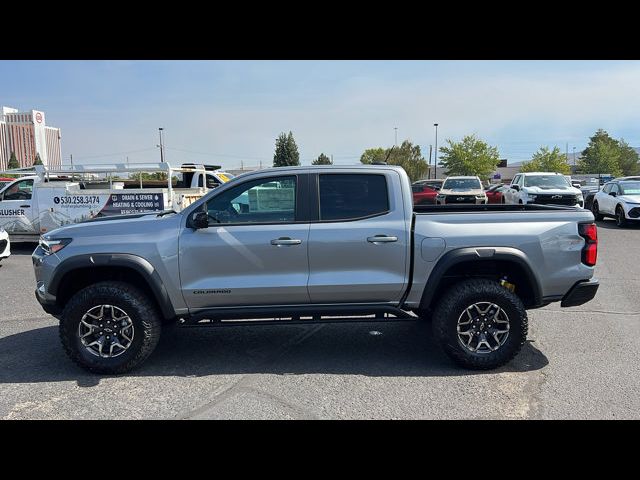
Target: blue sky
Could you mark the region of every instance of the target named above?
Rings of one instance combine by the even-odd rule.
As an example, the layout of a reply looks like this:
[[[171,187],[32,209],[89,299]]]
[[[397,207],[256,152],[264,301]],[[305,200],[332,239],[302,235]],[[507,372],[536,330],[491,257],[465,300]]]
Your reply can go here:
[[[439,147],[448,138],[458,140],[465,134],[474,133],[498,148],[502,157],[514,162],[527,160],[540,145],[569,147],[569,153],[583,149],[596,128],[603,128],[616,138],[624,137],[632,146],[640,147],[640,61],[621,61],[0,61],[0,104],[24,110],[37,109],[45,111],[47,124],[62,128],[62,152],[66,164],[71,153],[75,162],[97,163],[122,162],[128,156],[130,162],[159,161],[158,127],[164,127],[167,158],[173,164],[189,161],[221,164],[226,168],[272,162],[275,139],[281,131],[293,131],[304,164],[308,164],[322,152],[333,156],[336,164],[356,163],[365,148],[394,145],[394,127],[398,128],[398,142],[408,138],[421,146],[426,157],[435,139],[433,123],[437,122]]]

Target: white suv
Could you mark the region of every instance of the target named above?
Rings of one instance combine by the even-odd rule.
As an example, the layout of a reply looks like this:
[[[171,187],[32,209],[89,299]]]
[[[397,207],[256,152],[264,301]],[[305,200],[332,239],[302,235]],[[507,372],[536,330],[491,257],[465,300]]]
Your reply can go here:
[[[618,226],[623,227],[630,223],[640,223],[640,177],[624,177],[607,183],[604,185],[603,189],[597,192],[593,200],[592,207],[592,211],[596,220],[602,220],[605,216],[614,217]],[[627,180],[631,178],[639,178],[639,180]]]
[[[549,172],[530,172],[518,174],[514,177],[510,186],[503,194],[504,202],[508,204],[532,204],[555,205],[563,205],[583,208],[584,200],[581,190],[572,186],[565,176],[559,173]]]

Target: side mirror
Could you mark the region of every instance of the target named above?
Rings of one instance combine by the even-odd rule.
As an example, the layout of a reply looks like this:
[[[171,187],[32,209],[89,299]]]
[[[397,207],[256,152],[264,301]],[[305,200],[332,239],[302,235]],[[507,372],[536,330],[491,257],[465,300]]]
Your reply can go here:
[[[609,193],[609,195],[615,197],[617,196],[616,192],[613,192],[613,191]]]
[[[196,229],[203,229],[209,227],[208,216],[207,212],[197,211],[192,214],[191,220],[192,228]]]
[[[511,186],[511,188],[517,191],[521,190],[520,189],[519,185],[515,185],[515,184]]]

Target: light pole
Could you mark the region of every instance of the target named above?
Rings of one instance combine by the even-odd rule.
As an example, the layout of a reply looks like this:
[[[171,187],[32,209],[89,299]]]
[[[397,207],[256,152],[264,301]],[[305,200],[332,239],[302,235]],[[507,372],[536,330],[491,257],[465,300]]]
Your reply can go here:
[[[435,131],[435,141],[434,162],[434,179],[438,178],[437,177],[437,163],[438,145],[437,140],[438,142],[438,123],[434,123]]]
[[[161,127],[157,130],[159,130],[160,143],[159,148],[160,146],[161,162],[164,163],[164,155],[163,136],[163,128]]]
[[[395,133],[395,141],[394,145],[397,146],[397,133],[398,127],[394,127]]]
[[[576,157],[575,152],[576,148],[575,146],[571,147],[573,148],[573,163],[575,167],[576,165]]]

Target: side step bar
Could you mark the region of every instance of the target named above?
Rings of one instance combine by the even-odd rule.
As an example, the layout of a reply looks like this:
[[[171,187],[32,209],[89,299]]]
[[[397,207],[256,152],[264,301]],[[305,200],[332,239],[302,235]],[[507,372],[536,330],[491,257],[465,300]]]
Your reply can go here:
[[[382,305],[365,306],[355,305],[346,305],[342,306],[331,306],[321,307],[317,306],[281,307],[258,307],[218,309],[200,312],[187,318],[180,319],[179,325],[184,327],[207,326],[269,325],[301,325],[321,323],[388,322],[403,321],[416,321],[418,317],[392,306]]]

